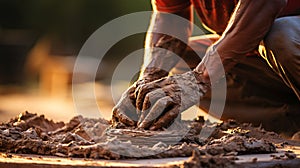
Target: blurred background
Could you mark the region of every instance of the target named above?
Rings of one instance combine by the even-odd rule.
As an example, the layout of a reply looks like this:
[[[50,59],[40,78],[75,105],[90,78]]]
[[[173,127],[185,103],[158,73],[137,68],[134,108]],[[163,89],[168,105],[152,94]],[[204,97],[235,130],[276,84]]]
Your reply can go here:
[[[115,18],[134,12],[151,10],[150,0],[38,0],[0,0],[0,122],[6,121],[17,114],[26,110],[33,113],[44,114],[49,118],[59,121],[67,121],[74,116],[78,114],[74,106],[72,95],[72,72],[74,63],[79,50],[90,35],[101,26]],[[91,102],[94,97],[85,96],[86,87],[95,86],[95,94],[98,106],[101,106],[101,113],[104,118],[109,119],[111,115],[111,110],[114,105],[111,96],[107,94],[110,87],[110,79],[117,64],[128,54],[143,47],[145,34],[142,33],[127,37],[116,44],[106,54],[101,63],[102,69],[98,71],[95,83],[82,83],[75,88],[81,90],[81,100],[86,111],[97,111]],[[92,113],[88,117],[99,117],[100,115]]]

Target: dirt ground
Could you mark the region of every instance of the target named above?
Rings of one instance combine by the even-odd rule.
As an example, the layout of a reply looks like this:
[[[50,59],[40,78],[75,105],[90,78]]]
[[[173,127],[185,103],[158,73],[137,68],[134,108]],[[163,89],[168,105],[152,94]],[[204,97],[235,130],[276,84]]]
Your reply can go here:
[[[262,128],[252,127],[251,124],[241,123],[231,120],[221,123],[212,123],[201,117],[191,120],[184,120],[176,124],[169,129],[162,131],[156,131],[140,130],[132,128],[118,128],[109,121],[102,118],[87,118],[80,116],[73,117],[69,122],[55,122],[41,115],[25,112],[0,125],[0,152],[9,153],[28,154],[49,155],[61,157],[69,157],[116,160],[133,158],[138,159],[184,157],[191,157],[185,164],[184,162],[185,167],[192,167],[198,165],[209,167],[214,166],[229,166],[235,163],[237,156],[251,154],[263,154],[274,153],[287,146],[300,146],[299,142],[292,141],[282,138],[274,132],[267,132]],[[274,159],[285,160],[291,160],[296,159],[297,155],[291,151],[286,151],[280,156],[274,156]]]

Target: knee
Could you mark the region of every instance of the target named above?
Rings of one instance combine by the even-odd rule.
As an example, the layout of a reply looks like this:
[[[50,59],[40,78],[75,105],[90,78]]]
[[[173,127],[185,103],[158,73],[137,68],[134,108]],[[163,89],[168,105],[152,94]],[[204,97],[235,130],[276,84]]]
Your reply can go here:
[[[267,35],[264,40],[265,45],[267,49],[272,51],[277,60],[284,64],[288,63],[294,59],[295,59],[295,55],[299,53],[292,53],[294,52],[298,52],[300,51],[296,49],[297,47],[295,46],[299,46],[299,41],[297,40],[300,36],[299,31],[300,24],[293,18],[295,17],[286,17],[282,18],[276,19],[271,29]]]
[[[274,23],[266,37],[264,41],[265,41],[265,45],[268,46],[266,47],[272,50],[279,48],[284,48],[284,45],[290,43],[292,37],[289,35],[290,29],[289,31],[290,27],[288,24],[292,24],[290,23],[290,19],[282,18],[278,18],[280,19],[276,19]]]

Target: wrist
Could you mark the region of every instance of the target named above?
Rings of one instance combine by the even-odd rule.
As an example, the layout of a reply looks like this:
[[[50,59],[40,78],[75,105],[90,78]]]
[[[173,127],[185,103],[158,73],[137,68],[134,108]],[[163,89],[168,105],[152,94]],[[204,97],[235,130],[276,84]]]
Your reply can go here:
[[[223,57],[219,55],[219,54],[215,45],[211,45],[213,46],[209,47],[205,55],[202,60],[199,64],[195,69],[194,71],[197,72],[198,76],[200,75],[203,80],[212,85],[216,84],[221,78],[225,76],[226,69],[225,68],[224,62],[225,62]]]
[[[204,76],[204,72],[203,71],[199,71],[195,68],[192,72],[193,72],[193,76],[194,75],[196,80],[198,84],[204,84],[210,86],[210,81],[209,77]]]
[[[151,81],[159,79],[163,77],[168,76],[170,70],[179,62],[180,58],[184,53],[187,47],[187,45],[178,39],[175,39],[177,38],[166,35],[162,35],[158,40],[144,55],[147,61],[145,62],[143,67],[141,73],[140,77],[143,79],[146,79]]]
[[[168,76],[169,72],[162,69],[161,69],[154,67],[149,67],[145,68],[145,69],[141,75],[142,79],[146,81],[146,82],[150,82],[164,77],[167,76]]]

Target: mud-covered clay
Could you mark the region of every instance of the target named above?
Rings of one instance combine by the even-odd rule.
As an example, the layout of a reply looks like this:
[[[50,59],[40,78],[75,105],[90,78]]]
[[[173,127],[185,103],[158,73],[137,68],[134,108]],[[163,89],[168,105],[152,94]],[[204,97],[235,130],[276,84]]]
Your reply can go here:
[[[127,128],[121,129],[112,127],[111,122],[103,119],[90,119],[80,116],[76,116],[67,123],[57,122],[46,119],[43,115],[39,115],[26,112],[13,119],[0,125],[0,151],[7,153],[37,154],[42,155],[50,155],[62,157],[76,157],[110,159],[141,158],[157,158],[180,157],[192,157],[184,164],[190,168],[196,165],[216,164],[214,165],[232,164],[236,155],[255,153],[271,153],[276,152],[276,148],[275,144],[286,143],[284,139],[280,138],[277,134],[253,127],[249,124],[240,124],[232,120],[218,124],[206,121],[201,117],[192,121],[183,121],[178,125],[172,129],[161,131],[156,131],[142,130],[134,128]],[[215,129],[208,139],[202,139],[199,135],[204,128]],[[295,155],[288,151],[285,158],[293,159]],[[187,132],[182,133],[183,130]]]

